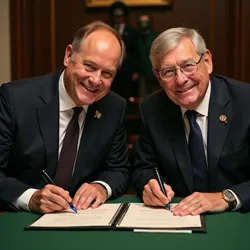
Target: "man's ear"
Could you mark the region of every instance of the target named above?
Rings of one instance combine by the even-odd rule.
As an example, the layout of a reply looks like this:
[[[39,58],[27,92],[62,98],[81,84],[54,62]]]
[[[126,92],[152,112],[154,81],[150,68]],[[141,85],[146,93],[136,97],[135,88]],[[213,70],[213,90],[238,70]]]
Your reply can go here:
[[[212,54],[211,53],[209,50],[205,50],[207,51],[204,53],[204,58],[205,64],[207,68],[208,74],[211,74],[213,70]]]
[[[72,45],[71,44],[67,46],[65,51],[64,62],[64,66],[67,67],[71,59],[72,53]]]

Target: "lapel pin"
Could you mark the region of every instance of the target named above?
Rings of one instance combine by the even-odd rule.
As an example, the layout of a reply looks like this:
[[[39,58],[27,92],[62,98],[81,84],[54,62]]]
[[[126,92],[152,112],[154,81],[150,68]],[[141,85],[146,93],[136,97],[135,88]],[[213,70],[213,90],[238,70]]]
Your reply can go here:
[[[94,117],[98,119],[100,119],[102,115],[97,109],[95,112],[95,116]]]
[[[227,119],[226,115],[220,115],[219,120],[222,122],[227,124]]]

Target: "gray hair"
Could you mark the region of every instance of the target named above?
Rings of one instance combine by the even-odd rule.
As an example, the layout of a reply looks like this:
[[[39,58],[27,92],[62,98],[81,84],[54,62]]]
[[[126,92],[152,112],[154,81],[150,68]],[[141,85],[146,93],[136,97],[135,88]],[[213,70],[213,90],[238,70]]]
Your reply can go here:
[[[193,43],[197,53],[201,55],[203,53],[205,53],[206,49],[206,45],[204,40],[202,36],[194,29],[190,29],[182,27],[177,27],[179,28],[172,28],[167,30],[163,32],[156,38],[152,44],[150,52],[150,59],[153,67],[155,68],[156,66],[156,61],[160,59],[165,55],[176,47],[177,47],[181,39],[185,38],[189,38],[192,42]]]
[[[122,63],[124,59],[125,53],[125,46],[121,36],[116,32],[117,31],[107,24],[101,21],[95,21],[85,26],[80,28],[75,34],[72,44],[72,55],[79,52],[81,48],[81,46],[85,39],[92,33],[97,30],[104,30],[108,31],[114,35],[117,39],[120,45],[121,49],[121,57],[118,68],[121,67]]]

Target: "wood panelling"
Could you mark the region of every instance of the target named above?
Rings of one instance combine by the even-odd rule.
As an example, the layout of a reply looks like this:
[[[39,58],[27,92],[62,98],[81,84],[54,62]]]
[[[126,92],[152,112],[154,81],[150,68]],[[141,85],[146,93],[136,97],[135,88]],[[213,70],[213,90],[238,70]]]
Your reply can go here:
[[[214,4],[214,15],[215,19],[214,24],[214,33],[215,45],[212,50],[214,66],[214,72],[219,74],[223,74],[233,78],[241,80],[250,82],[250,78],[247,78],[245,73],[248,64],[246,62],[246,0],[222,0],[220,1],[215,1]]]
[[[31,30],[32,37],[30,40],[32,51],[31,50],[32,65],[32,69],[30,73],[32,75],[38,75],[46,73],[52,70],[51,59],[53,55],[51,48],[51,25],[52,25],[50,13],[50,5],[53,0],[30,0],[33,4],[31,11],[32,11],[32,18],[31,22],[33,23]]]
[[[246,47],[246,41],[245,43],[246,37],[246,0],[242,0],[241,3],[240,9],[241,17],[241,30],[240,35],[241,39],[240,44],[240,76],[239,78],[244,81],[245,81],[245,61],[246,53],[245,55]]]
[[[49,13],[50,7],[50,0],[10,0],[11,43],[12,78],[13,79],[18,79],[43,74],[51,71],[52,68],[50,63],[51,57],[50,42],[50,29],[51,21]]]
[[[77,29],[91,21],[98,19],[109,23],[110,19],[108,15],[107,8],[99,9],[86,9],[83,0],[10,0],[11,19],[12,77],[14,79],[37,75],[53,71],[63,66],[63,58],[66,45],[72,42],[73,36]],[[250,50],[247,45],[250,41],[250,32],[246,25],[250,20],[250,1],[244,0],[222,0],[218,1],[214,0],[174,0],[172,8],[130,8],[130,13],[128,17],[128,22],[136,29],[136,23],[137,17],[140,12],[149,12],[153,18],[153,26],[155,30],[160,32],[171,27],[182,26],[191,27],[199,30],[205,39],[208,47],[212,51],[214,66],[214,72],[250,82]]]
[[[246,0],[245,3],[245,81],[249,82],[250,84],[250,45],[250,26],[249,28],[250,20],[250,1],[248,0]]]
[[[51,0],[50,5],[50,11],[51,25],[50,23],[51,30],[50,28],[51,34],[51,39],[50,43],[51,53],[51,62],[50,60],[51,66],[51,70],[52,72],[56,71],[56,24],[55,15],[56,11],[55,0]]]

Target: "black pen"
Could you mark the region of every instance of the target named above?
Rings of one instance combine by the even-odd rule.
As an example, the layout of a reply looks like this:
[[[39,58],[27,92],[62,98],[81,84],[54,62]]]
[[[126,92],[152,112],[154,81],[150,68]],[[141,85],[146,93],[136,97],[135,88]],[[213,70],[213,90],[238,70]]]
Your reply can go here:
[[[166,197],[168,197],[166,192],[162,181],[160,177],[159,171],[158,171],[157,167],[154,167],[154,168],[158,182],[160,186],[161,190]],[[170,203],[167,204],[167,209],[170,210]]]
[[[55,183],[50,177],[45,170],[42,170],[41,173],[45,181],[49,184],[56,185]],[[77,213],[77,210],[72,203],[73,202],[69,202],[69,204],[72,210],[76,213]]]

